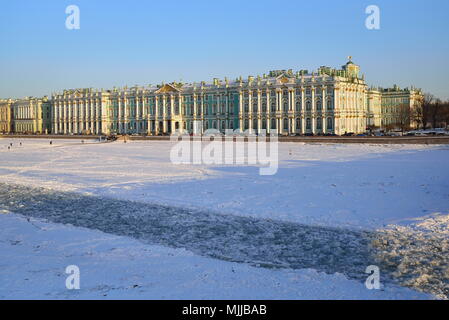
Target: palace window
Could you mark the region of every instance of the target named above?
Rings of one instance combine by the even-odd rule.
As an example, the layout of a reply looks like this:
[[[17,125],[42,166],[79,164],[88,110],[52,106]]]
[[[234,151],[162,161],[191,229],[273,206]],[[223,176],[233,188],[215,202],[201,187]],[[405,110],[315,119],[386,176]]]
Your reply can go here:
[[[321,101],[317,101],[316,108],[317,110],[321,111],[322,109],[322,105]]]
[[[311,120],[312,119],[308,118],[306,120],[306,129],[309,130],[311,129]]]
[[[322,118],[317,118],[317,125],[316,125],[318,130],[321,130],[322,128]]]
[[[328,119],[327,117],[327,128],[330,130],[334,129],[333,128],[333,119],[329,117]]]
[[[307,111],[311,111],[312,107],[311,108],[311,103],[312,102],[308,101],[306,103],[306,109]]]

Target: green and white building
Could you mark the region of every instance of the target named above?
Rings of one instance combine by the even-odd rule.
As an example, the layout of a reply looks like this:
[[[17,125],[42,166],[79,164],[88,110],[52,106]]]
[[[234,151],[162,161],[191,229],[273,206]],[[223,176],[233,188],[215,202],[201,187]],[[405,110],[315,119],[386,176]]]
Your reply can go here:
[[[260,76],[250,76],[233,80],[226,79],[220,80],[215,78],[210,82],[161,84],[156,86],[124,88],[107,90],[82,89],[66,90],[61,93],[52,95],[52,132],[56,134],[141,134],[154,135],[193,131],[195,122],[201,122],[203,131],[212,128],[222,131],[229,129],[254,132],[265,129],[267,133],[287,134],[344,134],[345,132],[364,133],[369,126],[382,126],[394,120],[394,106],[400,103],[412,106],[420,101],[422,95],[419,90],[401,90],[396,87],[392,89],[368,89],[364,75],[360,75],[360,67],[350,60],[340,70],[321,66],[316,72],[284,70],[276,70]]]

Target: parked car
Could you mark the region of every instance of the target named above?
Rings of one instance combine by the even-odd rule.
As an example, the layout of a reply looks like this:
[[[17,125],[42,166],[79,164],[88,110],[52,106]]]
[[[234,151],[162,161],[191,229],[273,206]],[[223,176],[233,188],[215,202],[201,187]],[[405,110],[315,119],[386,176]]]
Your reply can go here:
[[[403,135],[399,132],[389,132],[385,135],[387,136],[396,137],[402,136]]]

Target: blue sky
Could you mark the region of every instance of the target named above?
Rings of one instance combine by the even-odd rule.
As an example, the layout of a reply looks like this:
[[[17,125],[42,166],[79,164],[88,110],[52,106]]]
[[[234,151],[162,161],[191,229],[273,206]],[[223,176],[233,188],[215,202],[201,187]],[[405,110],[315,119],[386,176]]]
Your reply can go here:
[[[322,65],[341,67],[349,54],[360,65],[369,85],[389,86],[396,84],[403,87],[414,85],[443,98],[449,98],[449,0],[380,0],[264,1],[231,0],[223,1],[161,1],[39,0],[20,0],[8,1],[2,0],[0,14],[0,97],[40,96],[67,88],[87,87],[104,88],[119,86],[144,85],[183,80],[187,82],[225,78],[262,74],[274,69],[302,69],[315,70]],[[373,4],[379,6],[381,11],[381,29],[374,31],[365,28],[365,7]],[[81,30],[67,30],[65,8],[72,4],[78,5],[81,13]]]

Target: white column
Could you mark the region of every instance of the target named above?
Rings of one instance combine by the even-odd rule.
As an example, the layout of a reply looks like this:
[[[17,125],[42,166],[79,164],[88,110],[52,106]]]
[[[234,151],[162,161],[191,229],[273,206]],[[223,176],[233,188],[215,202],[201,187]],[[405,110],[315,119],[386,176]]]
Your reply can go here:
[[[240,132],[243,132],[244,130],[244,118],[243,101],[243,96],[242,92],[239,92],[239,116],[240,128]]]

